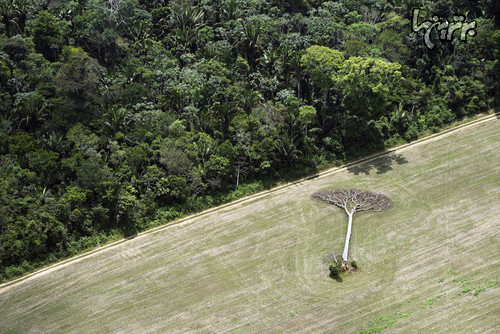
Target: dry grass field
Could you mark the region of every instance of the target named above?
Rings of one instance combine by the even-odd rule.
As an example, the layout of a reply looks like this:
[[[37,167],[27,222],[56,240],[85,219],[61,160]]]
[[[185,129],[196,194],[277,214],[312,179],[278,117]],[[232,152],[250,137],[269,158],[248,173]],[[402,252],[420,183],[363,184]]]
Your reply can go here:
[[[500,194],[500,120],[490,122],[454,132],[444,137],[407,148],[326,176],[308,180],[252,201],[246,201],[150,234],[141,236],[63,267],[0,289],[0,333],[13,333],[317,333],[500,333],[500,245],[499,240]],[[361,271],[344,275],[341,282],[328,277],[327,259],[333,252],[341,254],[348,216],[340,209],[310,200],[312,192],[334,188],[353,188],[383,192],[394,201],[395,207],[387,211],[355,214],[349,257],[357,260]]]

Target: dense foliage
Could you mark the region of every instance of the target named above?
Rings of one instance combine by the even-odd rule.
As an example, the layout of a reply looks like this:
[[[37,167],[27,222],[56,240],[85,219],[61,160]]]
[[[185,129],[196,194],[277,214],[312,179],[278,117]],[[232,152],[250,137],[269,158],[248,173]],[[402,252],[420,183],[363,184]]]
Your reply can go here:
[[[10,277],[96,245],[263,188],[269,181],[302,174],[320,165],[330,164],[415,138],[464,117],[486,111],[499,95],[500,61],[500,34],[496,1],[440,0],[436,1],[348,0],[331,1],[299,0],[190,0],[0,0],[0,279]],[[475,20],[477,34],[465,42],[458,39],[440,41],[436,29],[431,36],[437,44],[431,51],[423,42],[424,31],[413,32],[411,9],[418,6],[426,11],[421,13],[421,21],[437,15],[444,19],[463,14],[467,21]]]

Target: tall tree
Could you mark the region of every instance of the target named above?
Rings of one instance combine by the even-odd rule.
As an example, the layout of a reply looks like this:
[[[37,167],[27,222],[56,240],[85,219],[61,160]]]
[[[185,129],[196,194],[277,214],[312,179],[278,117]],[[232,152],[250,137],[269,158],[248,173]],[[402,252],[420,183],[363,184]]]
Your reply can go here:
[[[100,79],[105,70],[98,64],[96,60],[92,58],[84,51],[80,48],[75,48],[71,46],[66,46],[62,53],[63,62],[56,76],[55,81],[61,94],[68,99],[62,102],[67,104],[69,108],[77,111],[82,112],[87,105],[95,101],[101,93],[99,90],[100,83]]]
[[[45,58],[52,61],[56,60],[63,43],[63,36],[60,23],[53,15],[46,11],[40,11],[33,22],[33,41],[35,45],[35,49],[39,52],[43,54]]]
[[[392,207],[393,205],[392,201],[386,196],[382,194],[373,192],[350,189],[347,190],[343,189],[338,190],[324,191],[318,192],[313,194],[313,198],[326,203],[331,204],[344,209],[349,218],[344,250],[342,256],[343,263],[348,261],[348,255],[349,243],[351,235],[353,216],[356,212],[372,210],[375,211],[381,211]]]

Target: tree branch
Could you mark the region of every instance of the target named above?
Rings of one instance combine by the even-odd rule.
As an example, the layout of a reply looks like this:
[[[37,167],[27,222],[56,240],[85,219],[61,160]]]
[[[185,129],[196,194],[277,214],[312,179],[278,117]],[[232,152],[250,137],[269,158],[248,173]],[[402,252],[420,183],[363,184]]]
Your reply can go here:
[[[337,190],[323,191],[312,194],[314,199],[334,205],[344,209],[347,214],[363,211],[373,210],[374,211],[381,211],[389,208],[393,206],[392,201],[385,195],[368,191],[364,191],[352,189],[339,189]]]

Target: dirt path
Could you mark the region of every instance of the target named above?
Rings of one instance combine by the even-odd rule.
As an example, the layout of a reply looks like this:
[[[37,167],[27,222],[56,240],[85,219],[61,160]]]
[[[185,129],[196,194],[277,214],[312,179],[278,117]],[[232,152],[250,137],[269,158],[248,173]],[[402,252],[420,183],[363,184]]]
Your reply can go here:
[[[222,210],[226,210],[235,206],[257,200],[272,194],[277,194],[293,187],[304,184],[312,180],[325,177],[374,160],[385,155],[401,152],[408,149],[443,138],[458,131],[490,122],[495,120],[499,117],[500,113],[492,114],[452,128],[423,138],[407,144],[365,157],[339,167],[335,167],[324,171],[318,174],[311,176],[270,189],[220,206],[203,211],[155,228],[142,232],[130,239],[137,240],[168,229],[188,224],[192,222],[196,219]],[[0,293],[5,292],[18,285],[24,282],[53,272],[76,263],[80,261],[114,248],[131,240],[129,239],[124,239],[103,246],[63,261],[57,263],[27,275],[6,283],[0,284]]]

